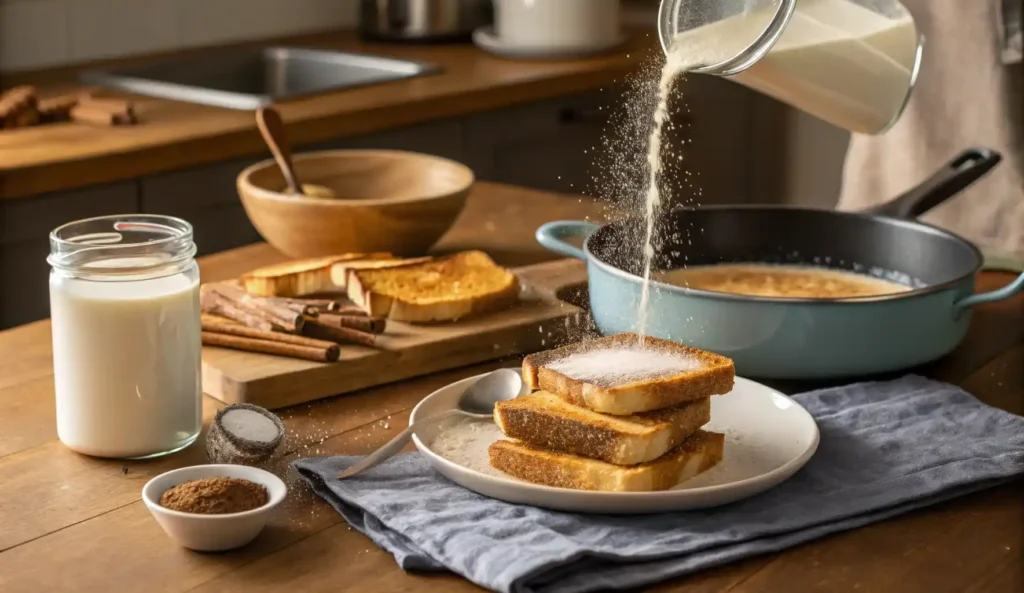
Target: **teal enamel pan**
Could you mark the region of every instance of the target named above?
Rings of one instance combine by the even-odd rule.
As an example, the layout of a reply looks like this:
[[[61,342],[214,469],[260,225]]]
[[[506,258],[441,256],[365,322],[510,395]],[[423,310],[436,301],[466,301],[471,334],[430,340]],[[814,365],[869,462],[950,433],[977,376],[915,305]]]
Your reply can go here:
[[[1024,274],[999,290],[975,295],[975,278],[983,263],[982,253],[971,243],[952,233],[914,220],[920,215],[960,192],[995,166],[1001,158],[997,152],[974,148],[961,154],[920,185],[871,212],[852,213],[773,206],[719,206],[675,209],[665,214],[653,267],[657,270],[724,263],[764,263],[821,266],[845,271],[901,277],[913,290],[877,297],[838,299],[765,298],[698,290],[652,282],[645,333],[726,355],[734,359],[738,375],[782,379],[835,379],[878,374],[912,367],[940,358],[954,349],[965,336],[974,306],[1006,299],[1024,290]],[[637,331],[642,287],[641,239],[644,235],[644,220],[633,218],[602,226],[580,221],[555,221],[537,229],[538,242],[555,252],[587,261],[590,305],[598,329],[605,334]],[[565,241],[574,237],[585,237],[582,250]]]

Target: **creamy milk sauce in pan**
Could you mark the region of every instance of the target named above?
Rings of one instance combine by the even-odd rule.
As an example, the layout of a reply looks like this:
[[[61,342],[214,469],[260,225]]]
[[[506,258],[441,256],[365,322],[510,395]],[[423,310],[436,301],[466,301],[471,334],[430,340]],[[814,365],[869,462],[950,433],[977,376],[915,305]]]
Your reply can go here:
[[[910,287],[897,283],[857,273],[807,266],[756,264],[721,264],[706,266],[696,266],[654,273],[654,278],[663,283],[693,289],[759,297],[825,299],[837,299],[885,295],[909,291]]]

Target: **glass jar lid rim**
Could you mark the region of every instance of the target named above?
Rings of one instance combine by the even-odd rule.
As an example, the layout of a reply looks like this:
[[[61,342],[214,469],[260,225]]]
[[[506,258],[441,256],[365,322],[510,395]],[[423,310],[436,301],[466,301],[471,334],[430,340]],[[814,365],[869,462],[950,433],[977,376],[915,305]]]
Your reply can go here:
[[[158,268],[181,261],[192,259],[196,252],[191,224],[177,217],[149,214],[120,214],[94,217],[68,222],[54,229],[50,234],[51,252],[46,261],[55,268],[68,269],[80,269],[87,268],[94,273],[123,274],[130,270],[135,272]],[[123,265],[106,266],[90,260],[90,255],[101,260],[111,260],[121,258],[140,259],[139,266]],[[150,233],[155,236],[151,239],[125,241],[122,232]],[[84,232],[73,236],[61,236],[74,227],[81,227]]]
[[[163,242],[171,242],[192,234],[193,229],[190,223],[178,217],[153,214],[118,214],[86,218],[65,223],[50,231],[50,241],[71,246],[90,245],[107,245],[116,246],[123,237],[117,231],[146,231],[164,233],[164,237],[149,240],[144,244],[155,244]],[[69,228],[90,223],[99,223],[106,220],[111,221],[113,230],[105,233],[89,233],[69,238],[62,237],[61,233]],[[126,247],[143,244],[141,243],[122,243]]]

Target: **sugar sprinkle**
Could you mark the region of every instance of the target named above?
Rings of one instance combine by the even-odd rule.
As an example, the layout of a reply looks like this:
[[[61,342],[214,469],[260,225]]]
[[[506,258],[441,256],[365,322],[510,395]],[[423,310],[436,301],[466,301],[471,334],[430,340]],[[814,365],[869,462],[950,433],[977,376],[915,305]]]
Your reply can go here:
[[[232,409],[225,413],[221,419],[221,423],[226,430],[235,435],[247,440],[261,442],[272,442],[279,434],[278,428],[272,420],[263,414],[253,410],[242,408],[238,409]]]
[[[600,386],[620,385],[632,382],[658,378],[699,370],[704,365],[698,360],[690,357],[637,347],[615,347],[588,351],[571,355],[545,365],[550,369],[572,379]]]

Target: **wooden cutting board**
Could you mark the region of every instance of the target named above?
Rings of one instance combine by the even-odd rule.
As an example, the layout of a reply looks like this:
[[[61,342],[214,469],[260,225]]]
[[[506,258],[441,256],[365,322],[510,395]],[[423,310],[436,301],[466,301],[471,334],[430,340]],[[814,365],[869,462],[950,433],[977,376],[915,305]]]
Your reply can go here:
[[[455,322],[432,325],[414,325],[390,322],[379,341],[381,349],[342,345],[341,359],[335,363],[320,363],[212,347],[203,347],[203,391],[226,403],[252,403],[272,410],[418,376],[515,355],[539,351],[562,343],[585,330],[590,321],[583,309],[562,299],[579,303],[586,281],[586,264],[577,260],[560,260],[514,269],[523,287],[521,302],[509,310]]]

